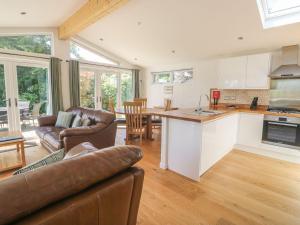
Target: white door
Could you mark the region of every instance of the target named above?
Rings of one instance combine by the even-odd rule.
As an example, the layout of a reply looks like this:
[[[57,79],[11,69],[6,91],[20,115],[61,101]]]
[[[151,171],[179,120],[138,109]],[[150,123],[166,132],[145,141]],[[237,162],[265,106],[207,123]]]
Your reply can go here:
[[[83,107],[100,109],[109,110],[109,101],[114,101],[114,108],[119,108],[123,106],[123,101],[132,101],[134,93],[133,84],[133,78],[131,70],[107,69],[91,67],[86,67],[82,66],[80,69],[80,105]]]
[[[50,110],[49,109],[51,99],[50,98],[50,94],[48,70],[48,63],[46,62],[34,64],[7,60],[8,61],[0,61],[0,124],[0,130],[29,132],[34,131],[34,129],[37,124],[37,118],[42,114],[48,114]]]

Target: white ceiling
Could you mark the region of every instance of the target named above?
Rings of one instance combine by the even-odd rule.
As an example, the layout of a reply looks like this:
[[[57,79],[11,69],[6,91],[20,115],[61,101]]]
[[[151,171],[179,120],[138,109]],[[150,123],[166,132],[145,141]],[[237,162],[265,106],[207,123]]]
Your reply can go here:
[[[259,14],[255,0],[175,0],[130,0],[126,5],[100,20],[86,29],[79,33],[79,36],[135,64],[143,66],[168,65],[190,62],[194,62],[201,59],[214,57],[222,55],[237,54],[275,49],[285,45],[300,43],[300,23],[282,27],[263,30]],[[243,36],[245,40],[241,41],[237,40],[238,36]],[[98,40],[101,38],[105,39],[102,41]],[[171,52],[175,49],[175,54]],[[137,24],[141,21],[141,25]]]
[[[56,27],[60,25],[66,19],[82,6],[87,0],[0,0],[0,27]],[[27,15],[19,15],[22,11],[27,12]]]

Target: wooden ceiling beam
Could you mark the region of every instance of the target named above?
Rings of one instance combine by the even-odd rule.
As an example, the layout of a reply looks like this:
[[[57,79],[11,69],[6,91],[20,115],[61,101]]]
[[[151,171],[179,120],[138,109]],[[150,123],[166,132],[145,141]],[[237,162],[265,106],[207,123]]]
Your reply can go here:
[[[59,38],[64,40],[69,38],[76,34],[90,25],[94,23],[106,15],[107,15],[117,8],[123,5],[129,1],[127,0],[89,0],[88,2],[84,4],[81,8],[65,21],[64,23],[59,26],[58,30],[59,34]]]

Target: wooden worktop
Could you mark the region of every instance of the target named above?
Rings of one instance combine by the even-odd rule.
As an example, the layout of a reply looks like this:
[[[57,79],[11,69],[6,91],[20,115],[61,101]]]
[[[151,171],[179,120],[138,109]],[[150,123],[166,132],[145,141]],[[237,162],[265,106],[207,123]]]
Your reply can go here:
[[[169,111],[163,111],[155,113],[153,114],[163,117],[177,119],[196,122],[206,122],[211,121],[230,115],[241,112],[247,113],[251,113],[268,115],[281,116],[292,117],[296,117],[300,118],[300,114],[276,113],[278,112],[269,112],[266,107],[259,107],[258,109],[254,110],[250,110],[250,107],[229,108],[225,106],[220,106],[216,107],[208,107],[203,109],[206,110],[214,110],[221,111],[222,113],[215,115],[199,115],[193,114],[194,109],[190,108],[191,109],[181,109]]]

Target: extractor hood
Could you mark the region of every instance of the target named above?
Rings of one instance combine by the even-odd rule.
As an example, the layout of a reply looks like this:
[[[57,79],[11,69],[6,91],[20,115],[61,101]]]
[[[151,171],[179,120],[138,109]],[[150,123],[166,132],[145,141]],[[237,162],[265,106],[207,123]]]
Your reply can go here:
[[[292,46],[288,46],[282,47],[282,65],[280,66],[271,73],[270,76],[272,78],[293,78],[300,77],[300,66],[298,65],[299,47],[298,45],[294,45]]]

